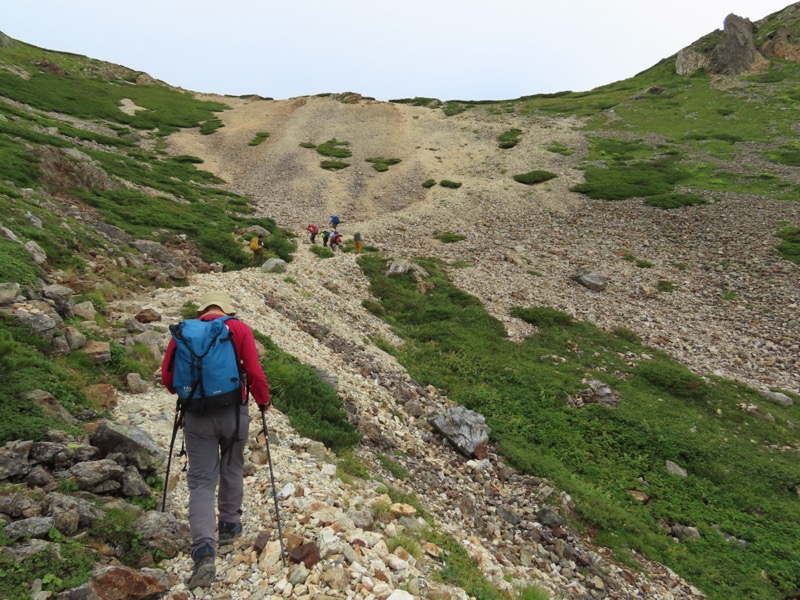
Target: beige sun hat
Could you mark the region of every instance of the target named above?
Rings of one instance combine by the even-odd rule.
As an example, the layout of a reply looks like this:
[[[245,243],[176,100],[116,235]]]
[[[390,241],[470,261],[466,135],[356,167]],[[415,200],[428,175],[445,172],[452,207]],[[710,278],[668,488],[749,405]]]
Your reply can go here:
[[[202,314],[207,309],[211,306],[217,306],[227,315],[233,316],[235,313],[230,297],[227,293],[218,291],[209,291],[204,294],[201,300],[201,303],[197,310],[198,315]]]

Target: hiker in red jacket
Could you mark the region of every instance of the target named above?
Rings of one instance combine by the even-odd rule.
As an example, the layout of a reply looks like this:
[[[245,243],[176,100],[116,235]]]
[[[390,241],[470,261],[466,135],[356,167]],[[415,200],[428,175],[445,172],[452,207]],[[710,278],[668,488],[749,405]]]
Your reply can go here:
[[[317,226],[313,224],[309,224],[306,229],[309,231],[311,244],[315,244],[315,239],[317,235],[319,232],[319,230]]]
[[[183,426],[189,466],[187,481],[190,494],[188,508],[192,540],[191,553],[194,563],[193,571],[185,582],[189,589],[210,586],[215,574],[216,533],[219,529],[219,546],[231,545],[242,530],[241,522],[243,490],[244,447],[247,439],[249,420],[247,401],[247,385],[261,411],[266,411],[271,405],[269,387],[260,363],[253,333],[250,327],[236,318],[225,322],[231,335],[241,370],[247,377],[242,386],[242,401],[233,411],[230,404],[203,412],[185,412]],[[211,320],[236,313],[226,292],[208,292],[203,297],[196,317],[201,320]],[[177,393],[173,385],[175,375],[173,371],[176,349],[175,341],[171,339],[162,363],[161,383],[172,393]],[[217,502],[218,524],[215,513],[215,493],[218,479],[219,487]]]

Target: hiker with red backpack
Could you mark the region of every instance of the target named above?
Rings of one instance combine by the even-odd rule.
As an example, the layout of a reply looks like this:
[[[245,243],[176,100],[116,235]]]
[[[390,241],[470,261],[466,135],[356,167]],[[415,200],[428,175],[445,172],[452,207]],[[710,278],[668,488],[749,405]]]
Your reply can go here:
[[[338,231],[333,231],[330,237],[329,246],[332,251],[336,251],[337,248],[341,247],[342,241],[342,236]]]
[[[173,435],[173,444],[178,427],[183,426],[189,467],[187,477],[189,492],[188,512],[191,535],[191,554],[194,564],[192,572],[185,582],[189,589],[210,586],[216,572],[217,530],[219,547],[231,545],[242,530],[241,518],[244,481],[244,452],[250,422],[247,401],[251,391],[262,416],[271,405],[269,387],[260,363],[253,333],[249,326],[234,317],[235,311],[228,295],[224,292],[206,292],[197,311],[197,317],[169,327],[172,336],[162,363],[161,383],[171,392],[179,396]],[[218,480],[219,486],[215,508],[215,494]]]
[[[317,226],[313,224],[309,224],[306,229],[309,231],[311,244],[315,244],[315,239],[319,232],[319,230]]]

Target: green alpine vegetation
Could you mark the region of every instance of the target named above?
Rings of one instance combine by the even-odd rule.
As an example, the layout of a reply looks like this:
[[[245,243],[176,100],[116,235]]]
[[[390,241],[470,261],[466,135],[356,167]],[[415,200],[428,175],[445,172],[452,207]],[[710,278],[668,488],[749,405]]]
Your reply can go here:
[[[487,314],[477,299],[452,285],[446,276],[444,265],[432,260],[418,261],[430,274],[431,286],[422,294],[412,276],[385,277],[386,261],[373,255],[358,259],[380,304],[371,311],[387,321],[406,343],[392,352],[421,385],[433,385],[453,400],[484,415],[501,452],[521,471],[552,480],[574,498],[575,526],[590,529],[596,542],[614,549],[618,559],[631,564],[631,550],[668,565],[714,598],[774,598],[789,595],[800,578],[800,564],[794,558],[796,524],[800,516],[796,487],[800,477],[800,465],[795,459],[797,439],[791,428],[797,417],[796,406],[769,405],[770,417],[742,410],[740,405],[765,404],[758,392],[730,380],[692,372],[662,352],[644,346],[630,331],[607,332],[548,307],[518,309],[514,315],[536,325],[539,331],[520,345],[507,340],[501,323]],[[591,403],[576,409],[567,400],[586,388],[589,380],[602,380],[620,398],[616,408]],[[697,527],[702,539],[676,543],[666,529],[676,524]],[[666,467],[667,460],[686,468],[688,477],[673,475]],[[646,495],[646,504],[632,495],[632,491]]]

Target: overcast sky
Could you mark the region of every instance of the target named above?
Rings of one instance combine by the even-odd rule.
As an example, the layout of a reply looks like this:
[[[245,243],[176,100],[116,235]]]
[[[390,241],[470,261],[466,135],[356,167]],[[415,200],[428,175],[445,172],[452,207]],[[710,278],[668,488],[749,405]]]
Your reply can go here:
[[[390,3],[377,0],[69,0],[2,0],[0,31],[13,38],[45,48],[82,54],[145,72],[168,83],[195,91],[237,95],[253,93],[277,99],[322,93],[351,91],[382,100],[420,96],[446,99],[511,99],[526,95],[567,90],[582,91],[633,76],[713,30],[722,28],[725,17],[731,13],[756,21],[793,3],[788,0],[399,0]]]

